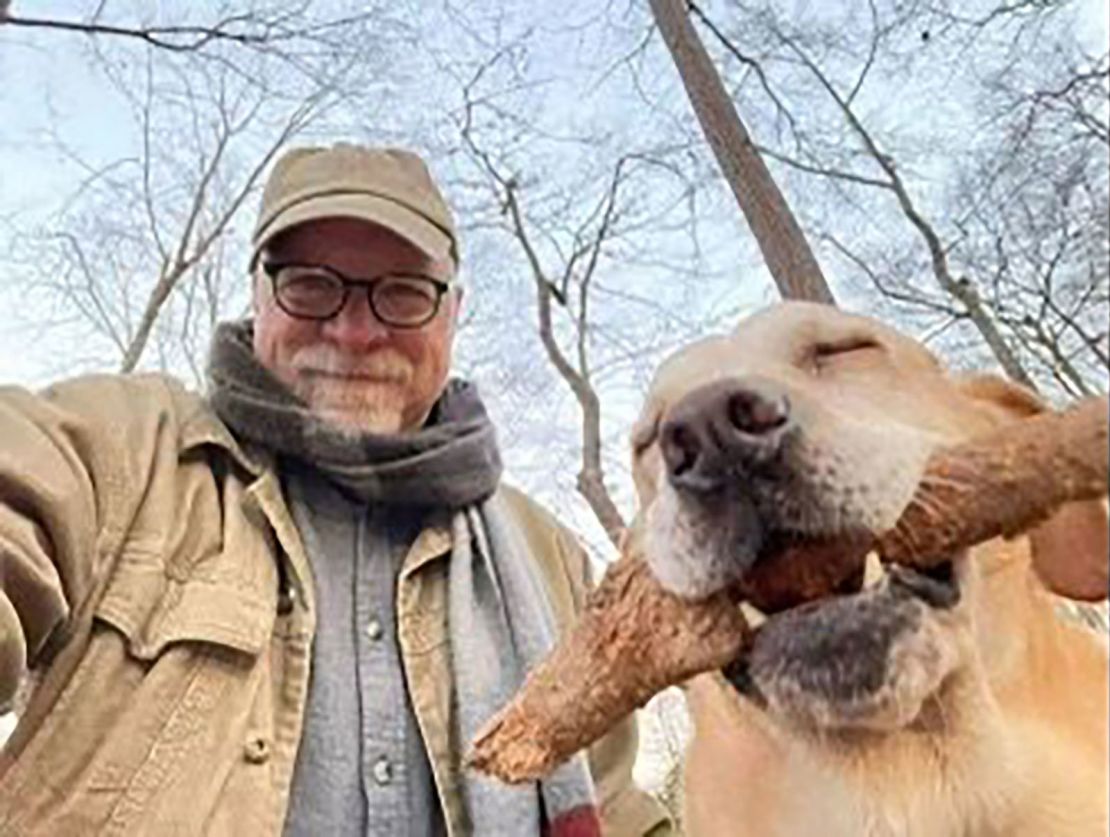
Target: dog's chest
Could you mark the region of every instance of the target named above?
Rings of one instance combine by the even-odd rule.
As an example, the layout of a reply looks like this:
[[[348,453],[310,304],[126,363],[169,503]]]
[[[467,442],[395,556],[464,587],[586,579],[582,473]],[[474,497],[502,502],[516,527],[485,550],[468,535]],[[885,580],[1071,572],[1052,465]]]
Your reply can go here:
[[[779,808],[783,836],[818,835],[829,837],[989,837],[996,835],[1016,836],[1019,821],[1014,814],[1025,806],[1016,789],[1025,784],[1015,758],[1012,772],[992,758],[989,765],[972,755],[973,746],[957,753],[921,747],[921,741],[888,739],[889,746],[870,752],[848,754],[832,746],[813,747],[810,742],[792,742],[787,746],[785,773],[791,787],[782,797],[791,802]]]

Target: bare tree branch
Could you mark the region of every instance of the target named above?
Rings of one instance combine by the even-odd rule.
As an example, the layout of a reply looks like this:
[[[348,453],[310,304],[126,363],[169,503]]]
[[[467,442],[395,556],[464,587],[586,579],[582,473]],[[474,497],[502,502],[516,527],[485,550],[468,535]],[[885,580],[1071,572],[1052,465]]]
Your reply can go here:
[[[967,312],[968,317],[978,330],[1000,364],[1011,378],[1031,388],[1035,385],[1018,358],[1009,346],[982,302],[973,283],[965,279],[953,277],[949,269],[947,252],[937,232],[921,213],[912,199],[891,157],[880,150],[875,140],[857,116],[848,101],[842,97],[827,76],[793,38],[777,29],[775,33],[787,48],[793,52],[835,103],[872,158],[884,173],[903,213],[923,239],[929,252],[935,278],[942,289],[960,302]]]
[[[293,112],[225,206],[222,213],[213,220],[210,227],[202,233],[196,233],[203,210],[208,202],[210,185],[219,168],[231,138],[243,130],[253,118],[254,110],[236,123],[231,122],[226,112],[220,113],[222,124],[214,146],[193,195],[193,201],[179,234],[176,249],[169,261],[163,263],[163,270],[149,294],[146,305],[120,364],[120,372],[130,372],[136,367],[149,340],[151,332],[166,301],[185,275],[204,258],[217,239],[221,236],[248,196],[254,192],[265,169],[284,144],[303,127],[326,91],[319,92]]]
[[[652,13],[682,77],[690,101],[729,184],[756,239],[769,269],[783,297],[834,303],[833,294],[793,214],[756,149],[700,39],[687,16],[684,0],[651,0]]]
[[[547,358],[572,391],[580,407],[582,435],[581,465],[577,479],[577,488],[592,510],[613,545],[618,544],[625,528],[625,521],[605,484],[602,460],[601,402],[590,379],[587,349],[587,304],[590,282],[597,264],[597,255],[607,235],[615,210],[616,196],[624,161],[619,162],[602,203],[602,220],[593,238],[586,270],[580,280],[579,316],[576,322],[577,368],[566,356],[555,337],[552,310],[553,298],[565,306],[566,298],[544,269],[528,229],[518,200],[519,182],[516,177],[503,175],[487,152],[480,147],[474,138],[472,90],[492,64],[500,59],[499,53],[482,65],[463,89],[465,104],[459,130],[464,143],[489,176],[511,224],[511,230],[527,261],[535,287],[538,313],[538,333]],[[569,262],[563,276],[568,282],[573,268]]]
[[[232,15],[206,26],[166,26],[128,27],[103,24],[95,21],[87,22],[40,18],[19,17],[9,14],[0,17],[0,24],[16,27],[49,29],[79,33],[90,36],[101,35],[116,36],[140,40],[152,46],[176,52],[192,52],[199,51],[215,41],[226,41],[244,45],[262,45],[290,38],[290,34],[272,32],[263,22],[248,14]],[[256,26],[256,30],[235,31],[245,26]]]

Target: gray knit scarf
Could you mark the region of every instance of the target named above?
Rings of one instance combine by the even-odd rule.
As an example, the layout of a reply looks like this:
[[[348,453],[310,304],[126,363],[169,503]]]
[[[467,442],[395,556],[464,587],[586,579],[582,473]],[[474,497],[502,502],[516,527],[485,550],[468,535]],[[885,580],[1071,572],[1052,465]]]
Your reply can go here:
[[[511,698],[526,674],[552,647],[557,632],[551,606],[514,519],[495,492],[502,469],[493,427],[474,386],[451,380],[424,429],[404,435],[349,434],[322,422],[253,356],[250,321],[220,324],[214,338],[209,365],[210,403],[236,436],[271,450],[280,458],[291,457],[312,465],[342,488],[367,502],[446,508],[452,512],[453,544],[448,573],[448,625],[454,681],[455,733],[462,746],[472,741],[480,726]],[[601,834],[592,783],[584,757],[580,755],[534,785],[508,786],[472,772],[463,773],[460,782],[472,833],[588,837]]]

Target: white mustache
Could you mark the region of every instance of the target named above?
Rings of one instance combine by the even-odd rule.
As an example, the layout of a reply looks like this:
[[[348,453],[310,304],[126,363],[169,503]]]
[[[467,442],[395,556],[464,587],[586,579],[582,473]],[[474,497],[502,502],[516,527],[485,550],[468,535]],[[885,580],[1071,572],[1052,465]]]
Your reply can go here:
[[[368,378],[403,383],[411,379],[412,365],[400,352],[389,348],[380,349],[371,354],[354,356],[337,351],[327,346],[307,346],[296,352],[293,358],[293,364],[300,372],[305,373],[339,377]]]

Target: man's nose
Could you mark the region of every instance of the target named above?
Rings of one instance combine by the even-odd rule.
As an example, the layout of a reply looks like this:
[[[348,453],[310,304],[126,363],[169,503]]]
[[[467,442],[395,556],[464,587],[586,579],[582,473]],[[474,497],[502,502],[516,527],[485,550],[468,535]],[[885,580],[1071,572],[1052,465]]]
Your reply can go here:
[[[785,436],[793,425],[790,404],[785,394],[766,381],[753,379],[729,379],[700,387],[676,403],[665,415],[661,431],[661,448],[669,480],[676,488],[694,491],[712,491],[727,473],[742,471],[756,462],[767,459],[777,453]]]
[[[388,328],[375,316],[369,303],[369,294],[366,288],[361,286],[352,288],[342,309],[332,318],[324,322],[323,329],[324,335],[334,342],[345,347],[358,348],[372,344],[386,337],[389,332]]]

